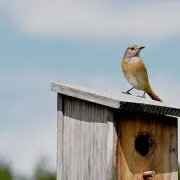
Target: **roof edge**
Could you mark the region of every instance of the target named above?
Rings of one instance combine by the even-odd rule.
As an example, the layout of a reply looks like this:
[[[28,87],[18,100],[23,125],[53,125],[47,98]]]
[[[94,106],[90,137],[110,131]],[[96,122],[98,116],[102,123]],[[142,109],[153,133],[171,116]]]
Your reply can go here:
[[[168,106],[160,102],[139,98],[132,96],[126,95],[122,93],[119,93],[119,96],[106,92],[88,89],[86,88],[75,86],[65,84],[61,84],[53,82],[51,84],[51,90],[58,93],[72,97],[84,100],[102,105],[117,109],[127,110],[137,112],[145,112],[149,113],[167,115],[176,116],[180,117],[180,109]]]

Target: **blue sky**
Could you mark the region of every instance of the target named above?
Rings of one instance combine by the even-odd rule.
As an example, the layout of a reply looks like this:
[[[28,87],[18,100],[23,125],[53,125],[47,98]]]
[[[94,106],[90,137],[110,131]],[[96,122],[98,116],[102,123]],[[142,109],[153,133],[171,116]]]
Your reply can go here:
[[[126,48],[132,44],[137,44],[146,46],[141,55],[147,67],[151,84],[159,96],[167,103],[180,107],[180,103],[178,99],[180,88],[180,73],[179,69],[180,65],[179,53],[180,43],[180,22],[178,18],[180,14],[179,10],[180,6],[179,2],[158,2],[138,1],[140,2],[131,1],[127,3],[114,0],[110,2],[100,0],[88,2],[81,0],[17,0],[13,1],[9,0],[0,0],[0,63],[1,79],[0,92],[1,96],[0,107],[0,143],[2,147],[0,150],[0,159],[6,159],[11,163],[14,170],[21,173],[27,173],[31,174],[33,167],[38,157],[42,155],[48,155],[52,167],[56,166],[56,94],[50,91],[50,85],[51,81],[63,82],[98,89],[106,89],[112,91],[123,91],[130,87],[124,78],[121,71],[120,62]]]

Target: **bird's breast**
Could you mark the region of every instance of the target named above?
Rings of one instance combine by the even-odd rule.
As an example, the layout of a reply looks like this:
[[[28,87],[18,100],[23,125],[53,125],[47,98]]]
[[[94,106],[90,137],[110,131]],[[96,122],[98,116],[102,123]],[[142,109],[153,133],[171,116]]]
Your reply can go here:
[[[147,76],[145,70],[146,72],[143,61],[138,57],[134,57],[136,58],[127,59],[123,59],[121,64],[123,73],[127,81],[134,87],[139,90],[144,90],[146,87],[148,82],[145,81],[147,81],[145,76]]]

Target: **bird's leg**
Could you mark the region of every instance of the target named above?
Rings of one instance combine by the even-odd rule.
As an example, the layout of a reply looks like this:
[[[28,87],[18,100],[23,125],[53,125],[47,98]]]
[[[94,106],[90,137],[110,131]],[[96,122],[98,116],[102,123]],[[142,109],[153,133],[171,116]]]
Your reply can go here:
[[[142,97],[145,98],[145,91]]]
[[[122,93],[131,95],[130,91],[135,88],[133,86],[132,88],[125,92],[122,92]]]
[[[136,96],[138,97],[145,98],[145,93],[144,91],[143,96]]]

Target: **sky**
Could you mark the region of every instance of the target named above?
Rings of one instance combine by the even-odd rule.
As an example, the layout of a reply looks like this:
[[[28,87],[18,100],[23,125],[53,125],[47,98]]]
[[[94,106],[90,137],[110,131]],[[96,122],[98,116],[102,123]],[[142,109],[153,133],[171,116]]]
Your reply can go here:
[[[56,168],[56,93],[51,91],[51,81],[56,82],[77,85],[90,88],[97,89],[120,92],[124,91],[131,87],[124,78],[121,70],[120,63],[126,48],[132,44],[136,44],[147,47],[141,51],[141,57],[144,61],[149,75],[150,82],[155,92],[163,99],[164,103],[172,105],[176,107],[180,107],[179,95],[180,87],[180,61],[179,57],[180,47],[180,2],[176,1],[138,1],[131,0],[127,2],[115,0],[110,1],[94,0],[89,1],[83,0],[0,0],[0,83],[0,160],[6,160],[12,165],[13,171],[24,174],[32,174],[34,166],[38,158],[44,155],[48,156],[51,169]],[[135,91],[134,93],[141,95],[142,92]]]

